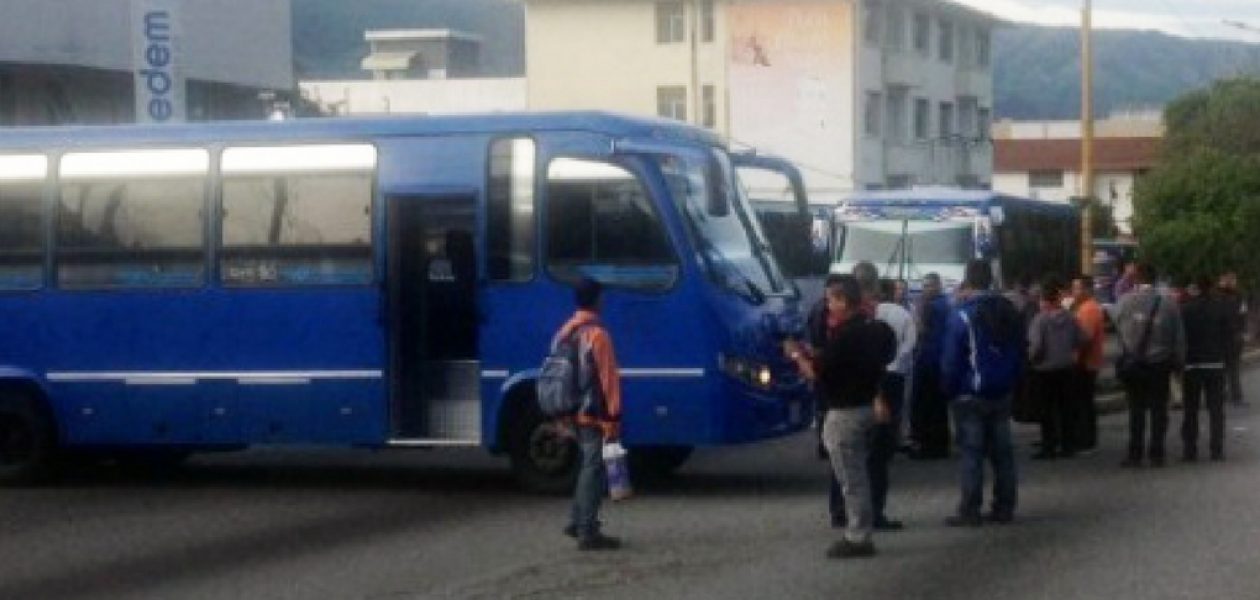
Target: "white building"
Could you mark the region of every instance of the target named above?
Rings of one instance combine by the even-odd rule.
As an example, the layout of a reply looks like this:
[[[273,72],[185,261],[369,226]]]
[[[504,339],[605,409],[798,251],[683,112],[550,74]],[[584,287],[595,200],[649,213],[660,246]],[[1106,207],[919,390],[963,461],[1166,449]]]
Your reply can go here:
[[[1022,122],[1002,121],[993,126],[995,154],[993,189],[1009,194],[1057,202],[1066,202],[1075,197],[1093,196],[1113,209],[1118,228],[1125,234],[1132,234],[1133,194],[1136,181],[1154,166],[1158,158],[1164,130],[1159,113],[1116,115],[1096,122],[1094,152],[1095,181],[1093,190],[1083,190],[1081,136],[1079,121]]]
[[[852,189],[934,184],[989,185],[993,150],[987,139],[992,103],[991,33],[995,18],[945,0],[543,0],[523,0],[526,4],[526,39],[529,106],[534,109],[602,109],[675,118],[711,128],[728,138],[734,147],[747,146],[791,159],[803,168],[813,197],[823,199]]]
[[[132,122],[146,115],[137,109],[143,105],[151,76],[156,99],[172,104],[168,107],[175,119],[263,118],[271,107],[259,96],[271,93],[281,98],[295,89],[293,71],[290,0],[196,0],[95,0],[89,1],[5,0],[0,5],[0,125],[34,125]],[[142,73],[155,70],[153,60],[164,75]]]
[[[339,115],[395,114],[458,114],[519,111],[527,110],[527,86],[524,78],[481,78],[479,63],[481,37],[472,34],[442,29],[438,30],[368,30],[364,36],[370,50],[360,65],[373,76],[371,80],[325,80],[300,82],[302,96],[328,113]]]

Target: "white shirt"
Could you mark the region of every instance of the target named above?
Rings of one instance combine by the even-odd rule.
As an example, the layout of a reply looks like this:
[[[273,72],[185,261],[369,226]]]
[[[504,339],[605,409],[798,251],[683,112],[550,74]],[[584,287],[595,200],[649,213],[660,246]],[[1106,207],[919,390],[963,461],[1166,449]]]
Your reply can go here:
[[[917,328],[911,313],[900,305],[885,302],[877,305],[876,314],[876,319],[886,323],[893,331],[897,340],[897,353],[894,359],[887,367],[888,371],[908,376],[911,370],[913,354],[917,339]]]

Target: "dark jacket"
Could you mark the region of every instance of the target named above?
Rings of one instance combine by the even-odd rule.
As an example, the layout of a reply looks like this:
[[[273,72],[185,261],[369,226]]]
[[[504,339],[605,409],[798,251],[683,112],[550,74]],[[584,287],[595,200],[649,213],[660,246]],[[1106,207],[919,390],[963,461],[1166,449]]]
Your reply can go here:
[[[982,292],[968,299],[952,312],[944,345],[941,372],[943,390],[952,398],[963,396],[975,396],[992,399],[1008,399],[1015,389],[1023,368],[1026,355],[1025,331],[1022,317],[1009,300],[994,292]]]
[[[916,350],[915,369],[922,371],[934,371],[939,368],[942,352],[950,315],[950,300],[943,294],[939,294],[925,301],[921,307],[918,315],[919,339]]]
[[[1186,368],[1223,368],[1234,333],[1234,320],[1229,299],[1215,294],[1204,294],[1192,298],[1182,306],[1182,319],[1186,337]]]
[[[1218,296],[1230,318],[1231,333],[1229,339],[1241,344],[1247,326],[1246,312],[1241,294],[1235,290],[1218,288]]]
[[[1068,311],[1056,308],[1050,311],[1041,311],[1028,326],[1029,354],[1032,369],[1039,372],[1045,372],[1069,369],[1077,363],[1078,350],[1084,345],[1086,338],[1074,315]]]
[[[816,357],[814,366],[818,375],[819,401],[821,410],[862,407],[869,405],[873,402],[885,373],[886,366],[896,355],[897,344],[895,334],[887,324],[870,318],[860,313],[848,319],[829,335],[821,353]]]

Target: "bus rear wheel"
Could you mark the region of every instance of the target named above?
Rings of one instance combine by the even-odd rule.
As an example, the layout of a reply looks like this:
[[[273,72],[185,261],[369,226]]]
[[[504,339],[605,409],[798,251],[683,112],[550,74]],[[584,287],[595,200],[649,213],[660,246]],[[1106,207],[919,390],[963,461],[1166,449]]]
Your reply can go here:
[[[575,441],[565,427],[553,421],[545,419],[537,409],[531,405],[518,412],[509,430],[509,450],[513,472],[518,483],[523,488],[532,492],[560,495],[570,493],[576,482],[579,452]]]
[[[18,392],[0,391],[0,485],[12,485],[30,483],[47,474],[53,461],[55,446],[55,436],[53,423],[39,404],[27,395]]]

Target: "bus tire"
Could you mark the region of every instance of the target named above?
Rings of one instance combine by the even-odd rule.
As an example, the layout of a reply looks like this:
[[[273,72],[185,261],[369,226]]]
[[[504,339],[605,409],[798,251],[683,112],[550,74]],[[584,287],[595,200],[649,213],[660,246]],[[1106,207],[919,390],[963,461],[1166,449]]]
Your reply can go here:
[[[690,457],[695,449],[690,446],[646,446],[628,449],[628,466],[631,477],[637,483],[649,483],[663,480],[673,475]]]
[[[576,483],[579,451],[573,438],[565,433],[564,428],[543,417],[532,398],[518,409],[512,412],[512,421],[508,425],[508,447],[513,474],[519,486],[530,492],[558,495],[571,493]]]
[[[56,457],[56,430],[47,410],[40,402],[24,391],[9,389],[0,389],[0,485],[18,485],[32,483],[49,474]]]

